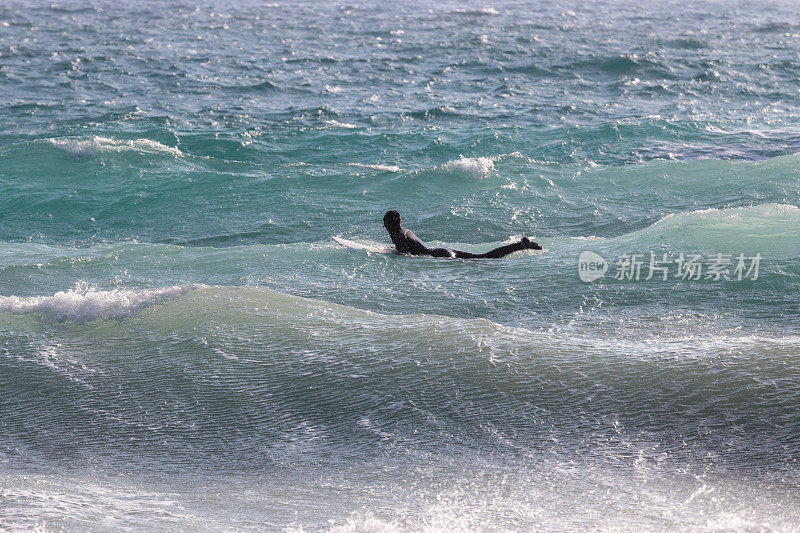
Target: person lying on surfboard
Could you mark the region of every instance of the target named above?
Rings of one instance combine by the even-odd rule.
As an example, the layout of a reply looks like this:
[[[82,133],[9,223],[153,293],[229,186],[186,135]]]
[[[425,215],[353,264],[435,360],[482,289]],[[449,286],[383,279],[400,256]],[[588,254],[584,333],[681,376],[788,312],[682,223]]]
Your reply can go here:
[[[542,250],[541,246],[525,237],[517,242],[499,247],[487,252],[479,254],[446,248],[429,248],[411,231],[402,227],[399,211],[391,210],[384,213],[384,226],[399,253],[414,255],[426,255],[437,257],[468,259],[487,258],[500,258],[516,251],[528,249]]]

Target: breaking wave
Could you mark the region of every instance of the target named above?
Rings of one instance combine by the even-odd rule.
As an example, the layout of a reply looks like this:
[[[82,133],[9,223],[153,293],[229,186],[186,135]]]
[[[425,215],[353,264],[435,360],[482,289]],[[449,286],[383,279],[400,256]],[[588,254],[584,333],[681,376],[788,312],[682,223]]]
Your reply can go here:
[[[124,317],[133,315],[146,307],[156,304],[185,293],[196,287],[190,285],[165,287],[154,289],[120,289],[102,290],[80,282],[73,289],[57,292],[51,296],[20,297],[16,296],[0,296],[0,312],[9,312],[17,314],[39,314],[50,320],[84,322],[93,320]]]
[[[446,163],[441,167],[445,170],[459,172],[469,175],[476,178],[484,177],[490,175],[494,170],[494,159],[486,157],[467,157],[461,156],[459,159],[453,160]]]
[[[178,157],[184,154],[177,148],[165,145],[157,141],[143,138],[130,140],[122,140],[99,136],[94,136],[89,139],[49,139],[48,142],[53,146],[62,150],[70,157],[89,159],[94,157],[103,152],[119,152],[130,151],[148,154],[163,153]]]

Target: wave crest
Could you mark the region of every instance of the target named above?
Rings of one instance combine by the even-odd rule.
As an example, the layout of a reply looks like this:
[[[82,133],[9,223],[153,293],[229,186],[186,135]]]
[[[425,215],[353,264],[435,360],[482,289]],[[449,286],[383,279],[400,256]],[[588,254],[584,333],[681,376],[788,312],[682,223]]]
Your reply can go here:
[[[800,209],[795,205],[771,203],[747,207],[715,208],[668,214],[649,227],[615,239],[622,245],[629,245],[631,241],[654,246],[667,244],[684,246],[716,252],[722,245],[737,251],[758,251],[762,253],[768,253],[773,257],[785,256],[800,248]]]
[[[450,11],[451,14],[459,15],[476,16],[487,16],[498,15],[501,13],[493,7],[488,8],[481,8],[467,9],[461,8]]]
[[[51,145],[62,150],[70,157],[87,159],[95,157],[101,152],[117,152],[131,151],[143,153],[165,153],[177,157],[184,154],[177,148],[165,145],[157,141],[145,138],[129,140],[120,140],[99,136],[95,136],[90,139],[47,139]]]
[[[368,169],[377,171],[382,172],[390,172],[395,173],[403,171],[403,169],[396,165],[370,164],[350,163],[350,167],[351,166],[364,169]]]
[[[459,159],[450,161],[441,166],[444,170],[461,172],[476,178],[484,177],[490,175],[494,170],[494,160],[487,157],[479,157],[467,158],[462,155]]]
[[[73,289],[57,292],[52,296],[19,297],[15,296],[0,296],[0,312],[9,312],[17,314],[28,314],[35,313],[43,315],[48,319],[59,322],[69,320],[80,323],[95,320],[130,316],[149,306],[180,295],[196,287],[195,285],[171,286],[154,289],[123,289],[101,290],[84,283],[77,283]]]

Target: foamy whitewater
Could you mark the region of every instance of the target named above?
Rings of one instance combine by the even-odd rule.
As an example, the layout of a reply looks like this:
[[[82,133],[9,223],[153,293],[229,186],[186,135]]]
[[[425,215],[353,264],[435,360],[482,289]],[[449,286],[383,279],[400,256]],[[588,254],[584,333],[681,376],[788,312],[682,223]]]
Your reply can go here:
[[[17,531],[785,531],[800,531],[800,333],[798,329],[800,278],[800,16],[793,2],[428,2],[141,2],[13,1],[0,4],[0,497],[0,530]],[[391,207],[427,243],[480,252],[527,235],[545,247],[493,260],[442,260],[345,249],[330,240],[333,235],[378,247],[389,244],[381,216]]]

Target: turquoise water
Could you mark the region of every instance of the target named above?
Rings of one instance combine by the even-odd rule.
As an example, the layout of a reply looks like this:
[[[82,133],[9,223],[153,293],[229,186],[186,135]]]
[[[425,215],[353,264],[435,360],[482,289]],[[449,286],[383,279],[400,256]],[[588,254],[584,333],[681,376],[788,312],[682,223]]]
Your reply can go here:
[[[22,2],[0,5],[0,500],[0,528],[55,530],[286,530],[290,531],[611,530],[797,530],[800,499],[800,337],[797,331],[800,281],[800,19],[792,2],[626,2],[361,3],[143,2],[131,8],[108,2]],[[499,260],[455,261],[368,253],[338,247],[330,236],[386,245],[381,215],[392,207],[425,242],[480,252],[525,234],[544,246]],[[730,256],[729,279],[676,277],[678,255]],[[588,284],[579,279],[578,258],[586,250],[608,260],[607,276]],[[614,279],[618,258],[640,253],[644,263],[641,279]],[[646,278],[651,253],[671,258],[668,279]],[[760,258],[758,274],[734,275],[738,255]]]

